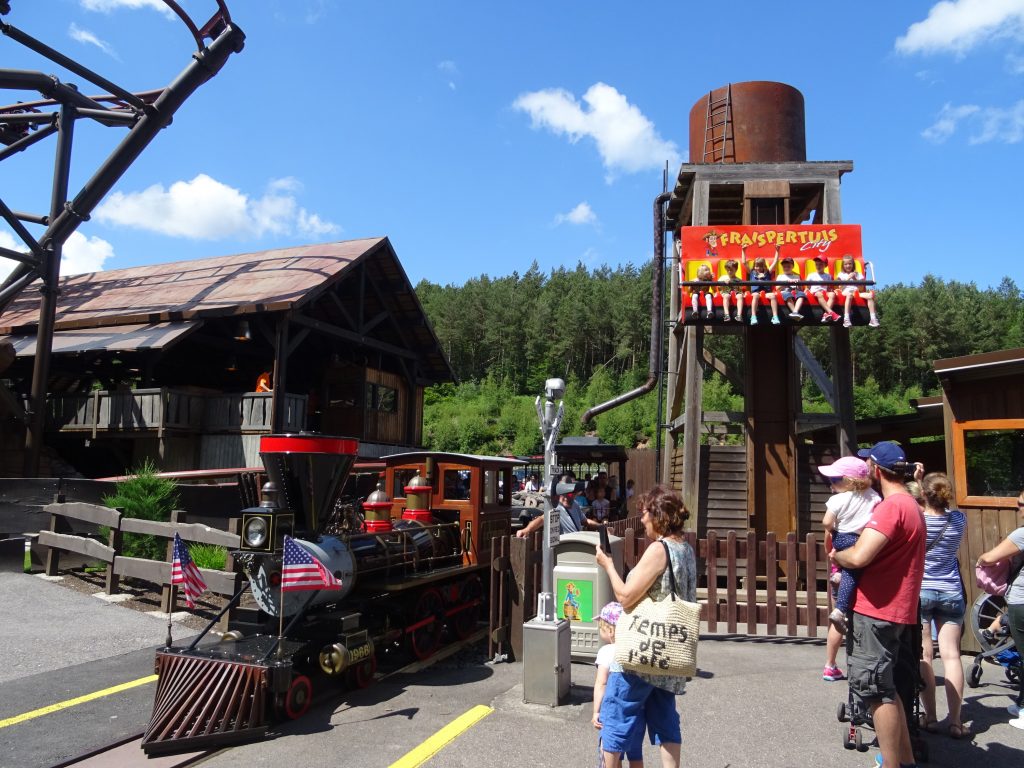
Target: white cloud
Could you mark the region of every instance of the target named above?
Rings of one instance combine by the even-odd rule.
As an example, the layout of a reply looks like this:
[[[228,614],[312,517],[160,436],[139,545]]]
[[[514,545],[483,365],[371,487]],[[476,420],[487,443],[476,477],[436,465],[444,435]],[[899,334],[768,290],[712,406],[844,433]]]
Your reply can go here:
[[[1024,138],[1024,98],[1012,106],[1006,109],[991,107],[981,111],[976,116],[976,122],[980,122],[980,131],[969,138],[969,144],[980,144],[994,141],[1009,144],[1020,143]]]
[[[566,135],[572,144],[586,136],[595,141],[605,167],[612,172],[620,171],[628,173],[662,167],[667,160],[674,165],[681,161],[676,143],[662,139],[649,119],[613,87],[600,82],[590,87],[582,97],[585,107],[570,93],[563,89],[549,89],[523,94],[515,100],[513,107],[530,114],[533,128],[547,128],[557,135]]]
[[[86,10],[106,13],[110,13],[121,8],[125,8],[133,10],[144,8],[149,8],[157,11],[170,18],[174,18],[174,12],[161,0],[80,0],[81,6]]]
[[[341,232],[340,227],[299,206],[294,194],[302,188],[299,181],[291,177],[271,181],[265,194],[255,199],[202,173],[189,181],[176,181],[167,189],[158,183],[139,192],[114,192],[96,209],[95,216],[101,222],[155,232],[169,236],[195,239],[254,238],[269,234],[325,235]]]
[[[106,261],[114,255],[113,245],[100,237],[88,237],[76,230],[68,238],[64,245],[61,262],[60,273],[63,276],[101,271]],[[0,230],[0,247],[27,253],[27,247],[7,230]],[[13,260],[0,257],[0,282],[18,265]]]
[[[61,263],[60,274],[63,276],[101,271],[106,261],[114,256],[114,252],[112,244],[102,238],[85,236],[80,231],[74,231],[69,237],[64,245]]]
[[[119,60],[119,58],[111,46],[106,42],[102,40],[89,30],[82,29],[73,22],[69,26],[68,34],[73,40],[87,44],[94,45],[108,55]]]
[[[447,82],[449,89],[453,91],[456,90],[456,84],[454,78],[461,74],[455,62],[450,60],[445,60],[438,63],[437,68],[439,71],[450,78]]]
[[[1024,0],[943,0],[932,7],[926,19],[911,25],[903,36],[897,39],[895,46],[897,51],[903,54],[949,52],[961,56],[974,47],[990,39],[1005,37],[1024,38]]]
[[[978,112],[980,108],[975,105],[954,106],[947,102],[940,112],[936,122],[924,130],[921,135],[927,140],[937,144],[946,141],[955,131],[959,122]]]
[[[562,214],[557,214],[554,222],[556,226],[565,223],[577,225],[588,224],[593,224],[597,222],[597,217],[587,202],[585,201],[580,203],[568,213]]]

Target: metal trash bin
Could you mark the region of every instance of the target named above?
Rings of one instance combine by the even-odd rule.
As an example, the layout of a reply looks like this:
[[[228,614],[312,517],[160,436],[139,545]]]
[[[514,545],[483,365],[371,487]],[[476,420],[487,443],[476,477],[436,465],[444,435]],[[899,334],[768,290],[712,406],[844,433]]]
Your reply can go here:
[[[600,610],[607,603],[615,599],[607,574],[596,565],[595,549],[601,539],[595,530],[562,535],[553,554],[553,574],[556,618],[570,621],[570,653],[573,661],[593,661],[601,644],[598,625]],[[617,571],[622,573],[624,545],[622,537],[609,536],[612,557]]]

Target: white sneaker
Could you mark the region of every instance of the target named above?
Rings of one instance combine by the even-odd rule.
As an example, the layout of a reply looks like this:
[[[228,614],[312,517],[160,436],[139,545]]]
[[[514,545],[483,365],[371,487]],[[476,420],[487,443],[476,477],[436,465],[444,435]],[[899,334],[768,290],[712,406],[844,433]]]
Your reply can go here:
[[[1024,717],[1018,717],[1015,719],[1008,722],[1010,726],[1024,731]]]
[[[1012,716],[1016,717],[1020,715],[1020,707],[1015,703],[1011,703],[1007,708],[1007,712]]]

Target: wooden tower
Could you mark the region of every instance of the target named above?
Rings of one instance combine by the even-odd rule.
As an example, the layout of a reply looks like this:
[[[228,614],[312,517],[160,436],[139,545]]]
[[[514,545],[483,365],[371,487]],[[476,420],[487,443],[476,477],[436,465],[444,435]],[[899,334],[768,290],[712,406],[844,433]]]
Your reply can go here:
[[[786,534],[819,530],[827,487],[812,467],[827,456],[845,455],[856,449],[849,330],[840,322],[821,322],[821,311],[807,312],[801,321],[784,317],[780,325],[721,322],[721,316],[707,320],[680,303],[688,275],[681,275],[681,233],[688,227],[812,228],[841,224],[840,179],[854,168],[850,161],[807,162],[805,149],[803,97],[796,89],[778,82],[735,83],[712,91],[696,103],[690,114],[690,160],[682,165],[666,208],[666,227],[675,241],[671,273],[670,341],[666,376],[668,447],[663,457],[662,475],[682,491],[689,508],[696,511],[699,536],[708,530]],[[745,395],[742,413],[710,414],[701,410],[704,375],[710,368],[728,377]],[[704,346],[707,334],[740,335],[744,358],[743,373],[731,371]],[[802,326],[829,326],[832,375],[815,359],[799,335]],[[809,375],[832,406],[832,413],[802,413],[800,379]],[[732,431],[743,435],[742,446],[721,447],[702,445],[701,437],[722,421],[732,423]],[[865,324],[868,315],[859,311],[856,324]]]

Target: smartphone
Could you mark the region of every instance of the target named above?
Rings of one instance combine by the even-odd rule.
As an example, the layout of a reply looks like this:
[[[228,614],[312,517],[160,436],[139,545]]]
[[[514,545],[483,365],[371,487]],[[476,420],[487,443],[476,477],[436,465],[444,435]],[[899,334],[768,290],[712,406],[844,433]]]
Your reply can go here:
[[[609,536],[607,526],[603,525],[599,528],[600,543],[601,549],[610,556],[611,552]]]

